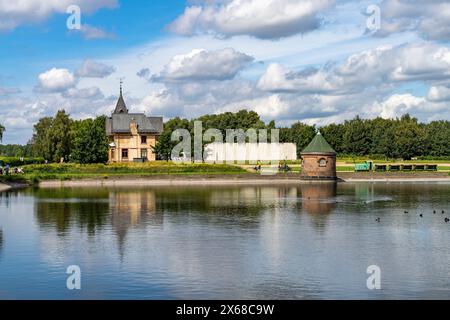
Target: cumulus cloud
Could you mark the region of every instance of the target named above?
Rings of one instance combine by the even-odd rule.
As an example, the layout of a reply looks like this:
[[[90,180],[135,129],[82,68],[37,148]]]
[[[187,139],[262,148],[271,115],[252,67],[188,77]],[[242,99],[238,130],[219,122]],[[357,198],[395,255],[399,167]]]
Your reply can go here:
[[[196,49],[185,55],[178,55],[172,58],[159,74],[152,77],[153,80],[160,81],[178,81],[193,80],[197,81],[210,80],[225,80],[234,78],[242,69],[251,63],[255,59],[247,55],[229,48],[215,51],[208,51],[201,49]]]
[[[21,25],[26,24],[31,24],[41,22],[47,19],[54,14],[65,14],[67,9],[71,5],[78,5],[81,9],[81,13],[91,13],[103,8],[115,8],[118,4],[117,0],[99,0],[95,1],[87,0],[23,0],[19,1],[4,0],[0,0],[0,30],[12,30]]]
[[[432,86],[429,90],[428,94],[427,96],[428,100],[435,102],[441,102],[445,101],[450,102],[450,87],[444,86]]]
[[[36,87],[37,91],[47,92],[51,92],[53,93],[58,92],[62,92],[74,87],[77,83],[76,78],[70,71],[66,69],[61,69],[53,68],[41,74],[38,77],[38,86]]]
[[[71,99],[85,99],[94,100],[103,99],[104,97],[103,93],[101,91],[98,87],[90,87],[86,88],[80,88],[82,89],[75,88],[71,88],[64,92],[62,94],[63,97]]]
[[[342,63],[328,69],[326,68],[318,70],[313,68],[309,68],[296,72],[285,70],[280,64],[271,64],[258,82],[258,87],[263,90],[273,92],[289,92],[307,94],[315,93],[320,94],[348,94],[366,90],[372,87],[391,86],[401,82],[412,81],[440,81],[450,79],[450,48],[442,47],[429,43],[421,43],[390,47],[384,46],[352,55]]]
[[[405,31],[416,31],[422,36],[427,39],[436,40],[442,40],[446,41],[450,40],[450,3],[446,0],[433,0],[429,1],[413,0],[383,0],[381,4],[382,23],[381,29],[375,34],[379,36],[385,36],[393,33]]]
[[[116,71],[116,69],[114,66],[110,66],[102,63],[93,61],[88,59],[84,61],[80,67],[76,70],[75,74],[77,77],[94,78],[102,78],[106,77],[110,75]]]
[[[181,35],[193,35],[197,33],[213,33],[224,36],[247,35],[265,39],[276,39],[300,33],[305,33],[319,28],[321,24],[320,14],[333,6],[334,0],[219,0],[214,1],[205,1],[203,5],[196,5],[187,7],[182,15],[169,25],[169,30]]]
[[[444,104],[427,100],[426,97],[418,97],[408,93],[406,94],[393,94],[380,103],[376,102],[374,106],[378,111],[380,116],[384,118],[394,118],[407,113],[413,114],[422,118],[427,118],[429,120],[437,116],[442,119],[442,115],[438,114],[444,110],[448,110],[448,107]]]

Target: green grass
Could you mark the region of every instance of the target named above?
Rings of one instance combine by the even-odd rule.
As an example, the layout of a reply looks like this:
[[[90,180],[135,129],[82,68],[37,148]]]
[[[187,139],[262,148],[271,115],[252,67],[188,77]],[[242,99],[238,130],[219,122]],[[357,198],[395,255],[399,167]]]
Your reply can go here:
[[[0,176],[0,181],[9,182],[27,182],[34,183],[45,180],[62,180],[85,179],[105,179],[117,177],[144,177],[160,175],[179,175],[224,174],[241,174],[249,172],[237,166],[221,164],[216,165],[206,164],[178,164],[163,162],[150,162],[152,163],[137,164],[133,163],[123,164],[113,164],[109,165],[99,164],[84,165],[72,164],[56,164],[28,165],[23,167],[25,174],[20,175]]]

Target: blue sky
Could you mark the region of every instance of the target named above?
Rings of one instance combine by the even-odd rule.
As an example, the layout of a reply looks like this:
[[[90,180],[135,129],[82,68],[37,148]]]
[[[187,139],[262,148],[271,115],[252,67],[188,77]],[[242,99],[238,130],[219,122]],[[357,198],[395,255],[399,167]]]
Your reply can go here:
[[[71,0],[24,0],[20,7],[6,0],[0,0],[0,122],[7,128],[2,143],[26,143],[32,134],[32,126],[39,118],[52,115],[62,107],[76,119],[111,113],[117,99],[119,79],[124,78],[125,98],[129,109],[168,119],[175,116],[191,118],[206,113],[236,111],[244,108],[257,111],[265,121],[274,119],[279,125],[288,125],[297,120],[320,126],[332,122],[340,122],[358,115],[369,118],[380,116],[390,118],[409,113],[423,121],[449,119],[450,83],[450,4],[445,1],[428,2],[405,0],[355,1],[311,0],[196,0],[189,1]],[[81,8],[81,30],[68,30],[66,8],[73,3]],[[380,13],[380,25],[371,30],[367,30],[367,7],[376,5]]]

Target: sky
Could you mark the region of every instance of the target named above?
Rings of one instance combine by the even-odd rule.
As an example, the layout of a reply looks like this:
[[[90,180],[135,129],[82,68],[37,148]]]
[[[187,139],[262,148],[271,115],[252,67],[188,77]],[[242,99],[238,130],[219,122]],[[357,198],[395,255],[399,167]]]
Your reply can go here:
[[[298,121],[318,126],[345,121],[358,115],[364,118],[394,118],[408,113],[424,122],[442,119],[450,120],[450,1],[397,0],[359,1],[337,0],[168,0],[137,1],[125,0],[0,0],[0,123],[6,127],[2,143],[26,143],[31,137],[34,124],[42,117],[54,115],[57,110],[65,109],[75,120],[112,113],[119,94],[119,81],[123,80],[125,102],[131,112],[144,112],[150,116],[163,116],[165,120],[175,117],[193,118],[200,115],[245,109],[257,111],[264,121],[276,120],[277,125],[286,126]],[[73,5],[80,9],[79,21],[73,14]]]

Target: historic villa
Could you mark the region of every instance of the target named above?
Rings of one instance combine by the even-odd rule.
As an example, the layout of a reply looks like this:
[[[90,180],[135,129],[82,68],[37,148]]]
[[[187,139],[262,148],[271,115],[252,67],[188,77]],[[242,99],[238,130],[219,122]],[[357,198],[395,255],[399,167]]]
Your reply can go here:
[[[120,95],[115,109],[111,117],[106,119],[106,131],[110,140],[108,158],[109,163],[120,162],[143,162],[156,160],[156,156],[153,151],[152,147],[154,147],[159,137],[163,131],[163,117],[148,117],[143,113],[129,113],[123,98],[122,91],[122,87],[120,87]]]

